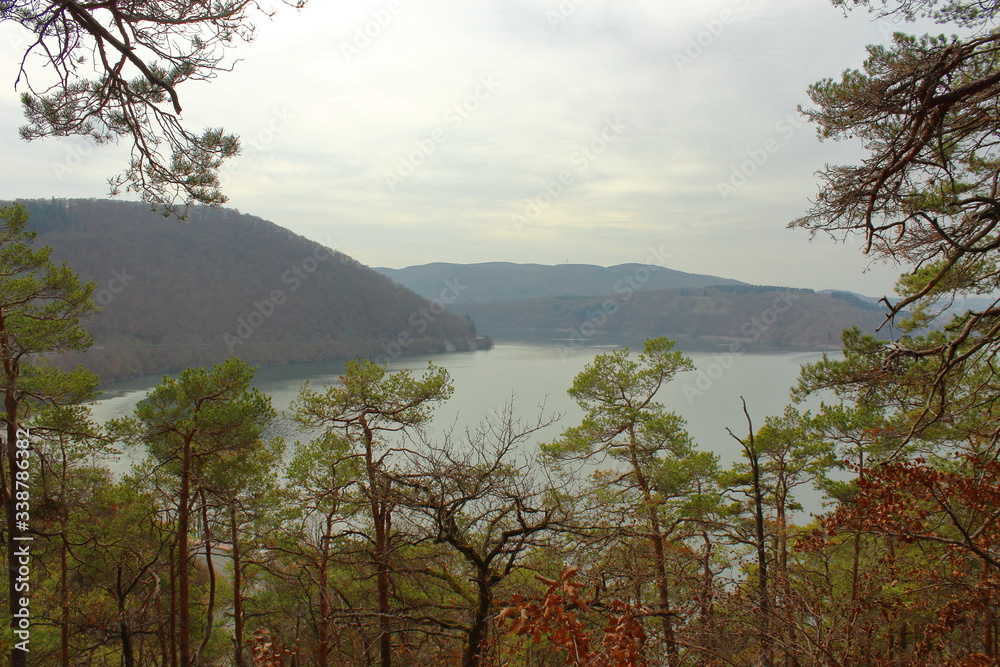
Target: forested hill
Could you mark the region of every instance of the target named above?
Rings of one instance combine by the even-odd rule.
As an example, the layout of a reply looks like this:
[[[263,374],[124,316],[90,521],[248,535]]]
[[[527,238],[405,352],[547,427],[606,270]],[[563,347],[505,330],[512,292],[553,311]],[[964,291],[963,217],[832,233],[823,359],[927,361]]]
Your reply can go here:
[[[628,264],[606,267],[579,264],[550,266],[506,263],[458,264],[435,263],[398,269],[375,268],[428,298],[438,298],[445,287],[458,296],[444,301],[455,314],[471,316],[479,329],[499,338],[542,335],[581,341],[607,336],[611,339],[659,337],[716,337],[782,346],[833,349],[839,347],[842,330],[855,326],[870,334],[884,321],[883,307],[847,292],[827,292],[772,286],[756,286],[735,280],[708,275],[684,273],[653,264]]]
[[[640,288],[644,290],[668,289],[726,284],[746,284],[739,281],[715,276],[686,273],[659,266],[655,262],[657,258],[653,254],[650,264],[626,264],[608,267],[584,264],[541,265],[500,262],[470,264],[434,263],[397,269],[375,267],[374,270],[384,274],[429,299],[439,298],[441,291],[449,284],[457,286],[458,295],[452,303],[480,303],[507,302],[546,297],[598,297],[613,294],[622,294]]]
[[[598,298],[546,298],[506,303],[460,304],[455,311],[473,318],[480,330],[488,331],[496,337],[543,332],[575,343],[607,336],[613,339],[664,336],[679,339],[703,337],[725,338],[742,343],[813,349],[839,349],[842,330],[856,326],[866,333],[873,333],[884,320],[884,309],[847,293],[839,292],[820,294],[811,290],[747,285],[720,285],[708,287],[667,290],[639,290]]]
[[[151,213],[147,204],[104,200],[35,200],[22,202],[31,211],[31,228],[38,232],[38,245],[52,246],[54,260],[67,262],[83,279],[97,284],[94,300],[103,308],[87,325],[94,338],[94,348],[76,359],[97,372],[103,381],[185,367],[218,363],[233,353],[254,364],[368,356],[372,358],[449,349],[468,349],[477,343],[465,319],[433,307],[428,301],[349,257],[260,218],[225,209],[193,208],[188,220],[181,222]]]

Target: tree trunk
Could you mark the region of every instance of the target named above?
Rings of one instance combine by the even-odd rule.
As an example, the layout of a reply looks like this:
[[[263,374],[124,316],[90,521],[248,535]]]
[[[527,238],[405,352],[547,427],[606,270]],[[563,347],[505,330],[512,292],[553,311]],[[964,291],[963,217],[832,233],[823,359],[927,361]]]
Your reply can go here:
[[[750,443],[747,449],[750,454],[752,477],[755,524],[755,536],[758,565],[758,590],[760,613],[760,643],[765,667],[772,667],[773,659],[770,636],[770,608],[766,548],[766,538],[763,509],[764,502],[759,463],[759,458],[753,443],[753,435],[750,435]]]
[[[383,484],[388,483],[379,472],[374,461],[374,434],[363,419],[361,423],[364,433],[365,459],[374,531],[374,558],[376,569],[380,663],[381,667],[391,667],[392,659],[390,604],[390,583],[388,561],[389,531],[391,527],[391,512],[387,495],[383,490]]]
[[[328,667],[328,654],[330,641],[329,628],[329,619],[331,611],[329,601],[329,581],[328,566],[329,556],[328,552],[329,546],[329,539],[322,540],[323,552],[318,564],[319,602],[319,618],[317,628],[316,667]],[[326,534],[329,535],[329,529]]]
[[[188,541],[189,521],[191,461],[192,455],[190,438],[186,438],[183,447],[182,469],[178,511],[178,545],[177,562],[178,596],[178,638],[180,667],[192,667],[190,630],[190,614],[188,564],[189,554]]]
[[[131,632],[129,631],[127,622],[123,620],[120,623],[120,638],[122,645],[122,663],[123,667],[135,667],[136,663],[131,638]]]
[[[68,565],[67,558],[68,552],[65,516],[63,522],[63,532],[61,536],[60,555],[60,599],[61,607],[60,652],[63,665],[70,665],[69,641],[70,604],[68,586]]]
[[[234,662],[237,667],[245,667],[243,652],[244,642],[243,635],[244,629],[242,583],[242,568],[236,505],[235,500],[230,507],[232,561],[233,565],[233,585],[234,645]]]
[[[701,536],[705,546],[702,561],[702,585],[700,607],[700,612],[705,641],[709,648],[714,648],[717,637],[715,630],[714,605],[714,575],[711,568],[711,557],[713,549],[713,545],[707,531],[702,529]]]
[[[853,547],[851,567],[851,590],[849,620],[848,628],[853,628],[856,618],[861,612],[858,601],[860,577],[861,533],[856,530],[853,535]],[[849,660],[854,648],[854,633],[851,631],[845,634],[845,655]],[[859,481],[864,481],[864,450],[859,448],[858,457]],[[889,644],[891,654],[891,640]]]
[[[635,433],[630,428],[630,457],[636,479],[636,483],[641,491],[649,522],[650,536],[654,554],[654,566],[657,582],[661,620],[664,636],[664,647],[669,667],[673,667],[678,664],[678,650],[672,622],[672,613],[670,609],[670,591],[666,568],[664,541],[660,526],[658,513],[652,498],[651,488],[638,459],[637,445]]]
[[[391,649],[390,594],[390,586],[388,560],[388,538],[389,520],[387,503],[373,500],[372,504],[375,517],[375,557],[377,572],[377,597],[380,637],[379,642],[381,667],[391,667],[392,662]]]
[[[672,622],[672,613],[670,609],[670,590],[666,572],[664,542],[659,526],[658,518],[651,518],[652,526],[654,557],[654,562],[657,574],[658,583],[659,603],[661,610],[661,621],[664,633],[664,643],[668,666],[673,667],[678,664],[678,649]]]
[[[482,652],[488,628],[492,598],[491,578],[489,571],[480,571],[476,580],[478,602],[468,636],[468,642],[463,659],[463,667],[479,667],[482,660]]]
[[[168,638],[162,630],[162,623],[164,619],[162,580],[156,575],[156,607],[160,624],[157,625],[159,629],[156,635],[159,647],[159,666],[166,667],[171,664],[171,654],[168,643]],[[168,568],[173,568],[172,557],[168,562]],[[169,595],[173,595],[172,589]]]
[[[171,544],[170,551],[169,567],[170,587],[169,612],[169,645],[170,667],[178,667],[177,624],[177,587],[176,544]]]
[[[771,611],[767,564],[765,523],[764,518],[764,491],[761,477],[760,456],[756,449],[752,421],[745,400],[741,397],[743,412],[747,421],[749,435],[746,441],[738,438],[727,428],[731,437],[740,443],[750,463],[751,475],[751,496],[753,503],[754,529],[754,537],[758,566],[758,594],[760,619],[759,624],[759,639],[762,658],[764,667],[772,667],[774,659],[773,652],[773,645],[770,634],[770,615]]]
[[[206,623],[204,633],[193,664],[201,665],[204,652],[208,645],[214,628],[214,611],[216,592],[216,580],[212,548],[212,535],[210,527],[206,495],[203,488],[200,492],[202,507],[203,534],[205,542],[205,551],[206,565],[209,582],[209,597],[206,612]]]
[[[131,633],[126,616],[126,604],[127,594],[124,589],[121,578],[122,576],[122,568],[120,565],[117,570],[116,583],[116,594],[118,605],[118,614],[119,636],[122,647],[122,663],[123,667],[135,667],[135,660],[131,637]]]
[[[69,513],[65,500],[65,483],[68,473],[68,463],[64,440],[60,436],[61,454],[60,461],[61,471],[60,498],[62,509],[60,513],[60,605],[61,609],[60,632],[60,652],[63,665],[70,665],[69,640],[70,609],[68,575],[68,533]]]

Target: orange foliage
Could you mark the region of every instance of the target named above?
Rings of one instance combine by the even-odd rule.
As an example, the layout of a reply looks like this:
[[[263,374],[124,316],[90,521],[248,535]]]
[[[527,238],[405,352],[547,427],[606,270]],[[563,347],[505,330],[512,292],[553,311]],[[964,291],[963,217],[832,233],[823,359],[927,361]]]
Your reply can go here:
[[[648,614],[648,610],[619,601],[612,602],[609,606],[608,624],[602,630],[603,636],[596,641],[591,639],[576,612],[587,612],[590,608],[578,594],[583,585],[573,580],[578,571],[577,567],[567,567],[561,574],[559,582],[535,576],[549,587],[539,601],[526,600],[522,595],[513,595],[513,605],[505,608],[498,617],[501,627],[507,620],[514,619],[508,631],[512,635],[532,638],[537,645],[546,637],[556,649],[566,654],[566,664],[581,667],[644,667],[647,663],[644,654],[646,635],[642,625],[635,617]]]

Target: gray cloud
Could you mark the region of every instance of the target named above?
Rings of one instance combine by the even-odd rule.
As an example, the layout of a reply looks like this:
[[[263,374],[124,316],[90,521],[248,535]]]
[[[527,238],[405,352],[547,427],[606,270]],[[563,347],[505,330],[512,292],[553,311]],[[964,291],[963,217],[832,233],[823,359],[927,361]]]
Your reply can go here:
[[[343,251],[370,265],[402,266],[432,261],[594,262],[606,265],[639,260],[649,245],[670,244],[675,268],[748,280],[818,288],[839,287],[875,294],[889,291],[897,269],[877,267],[867,274],[856,243],[836,245],[785,229],[786,223],[804,210],[816,189],[814,172],[826,163],[849,162],[859,155],[854,144],[819,144],[811,127],[793,125],[796,105],[807,103],[806,86],[862,62],[865,43],[887,40],[889,31],[859,15],[845,19],[828,3],[757,0],[690,2],[583,0],[510,0],[479,3],[437,0],[379,1],[332,3],[315,1],[300,13],[285,11],[259,28],[259,41],[233,54],[241,59],[233,72],[185,92],[185,120],[194,127],[223,125],[247,138],[260,137],[276,110],[287,109],[291,122],[227,169],[230,204],[316,239],[337,239]],[[0,101],[3,124],[0,197],[105,196],[105,179],[123,165],[121,150],[98,148],[60,180],[53,177],[52,163],[64,158],[72,139],[24,145],[15,138],[20,113],[11,89]],[[519,228],[511,220],[534,202],[540,213]],[[0,76],[11,85],[15,75],[8,59],[1,60]],[[612,137],[600,135],[614,120],[626,127]],[[0,26],[0,48],[8,48],[10,26]],[[745,182],[732,181],[748,159]],[[735,191],[721,197],[719,184],[729,183]],[[496,83],[483,95],[483,80]]]

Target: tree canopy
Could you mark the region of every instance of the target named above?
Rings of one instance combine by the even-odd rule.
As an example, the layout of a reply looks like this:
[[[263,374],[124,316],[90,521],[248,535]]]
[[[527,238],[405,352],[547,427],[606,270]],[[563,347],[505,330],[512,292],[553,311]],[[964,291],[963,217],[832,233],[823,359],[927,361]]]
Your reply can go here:
[[[995,2],[937,2],[933,0],[886,3],[836,1],[837,6],[865,6],[874,12],[953,23],[966,31],[960,36],[912,36],[897,32],[890,46],[869,46],[869,56],[861,69],[846,70],[839,80],[824,79],[808,91],[815,106],[803,112],[815,123],[822,139],[859,139],[866,154],[859,164],[829,166],[820,173],[821,188],[811,208],[791,225],[840,237],[860,234],[864,241],[864,252],[876,259],[899,263],[906,272],[897,285],[898,298],[884,298],[890,318],[902,334],[895,342],[882,345],[877,357],[880,369],[892,373],[919,362],[922,366],[922,390],[931,418],[940,413],[948,376],[965,374],[976,363],[990,361],[1000,347],[1000,275],[995,258],[1000,245],[1000,162],[997,158],[1000,123],[994,109],[1000,92],[1000,32],[992,27],[999,7]],[[968,296],[987,297],[985,304],[954,318],[942,331],[928,335],[925,328],[957,299]]]
[[[6,0],[0,4],[0,22],[16,22],[28,32],[15,87],[22,87],[21,101],[27,121],[19,130],[26,141],[51,136],[83,135],[100,144],[122,141],[131,142],[131,158],[125,171],[109,179],[113,195],[125,188],[166,213],[176,213],[190,203],[221,204],[227,200],[220,190],[218,170],[224,160],[239,153],[239,139],[220,127],[194,131],[184,125],[179,87],[187,81],[209,80],[231,67],[225,61],[228,47],[254,39],[254,17],[273,14],[255,0],[197,3],[175,0],[106,3],[71,0]],[[287,4],[303,7],[306,0],[287,0]]]

